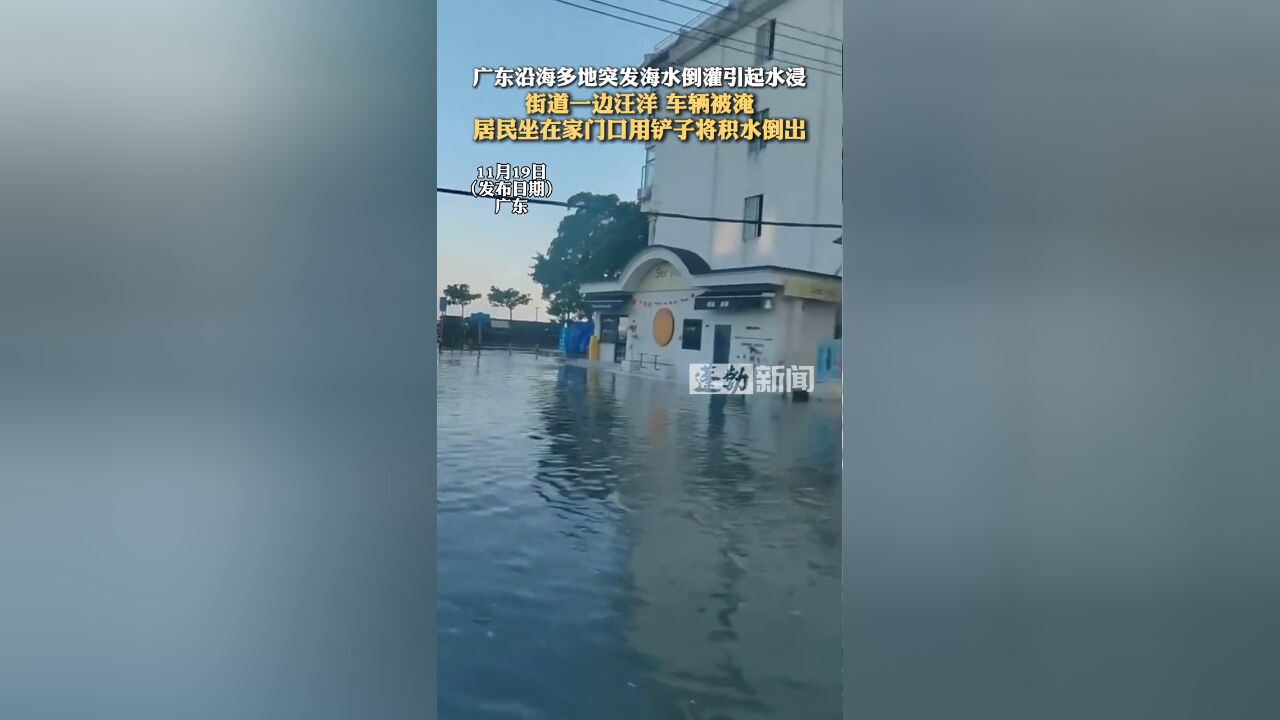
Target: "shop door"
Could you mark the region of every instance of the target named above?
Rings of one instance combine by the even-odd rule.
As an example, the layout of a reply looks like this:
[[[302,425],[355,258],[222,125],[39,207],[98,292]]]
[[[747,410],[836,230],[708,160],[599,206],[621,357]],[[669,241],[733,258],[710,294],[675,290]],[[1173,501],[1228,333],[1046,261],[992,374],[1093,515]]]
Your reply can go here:
[[[718,364],[728,364],[730,355],[731,325],[726,325],[716,324],[714,330],[713,357],[713,363]]]

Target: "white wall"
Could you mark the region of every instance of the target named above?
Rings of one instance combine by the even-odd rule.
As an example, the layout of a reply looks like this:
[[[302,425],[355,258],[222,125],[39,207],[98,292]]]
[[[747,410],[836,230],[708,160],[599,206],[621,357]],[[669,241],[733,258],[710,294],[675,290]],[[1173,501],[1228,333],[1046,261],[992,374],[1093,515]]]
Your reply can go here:
[[[705,311],[694,310],[694,300],[686,298],[696,294],[694,290],[685,289],[637,293],[634,297],[638,302],[630,307],[629,318],[637,324],[637,336],[628,338],[628,359],[637,359],[640,353],[660,355],[663,365],[676,365],[674,370],[664,369],[662,374],[672,374],[678,380],[686,375],[688,364],[710,362],[711,356],[711,346],[708,331],[704,330],[701,350],[681,350],[681,332],[684,319],[705,317]],[[659,346],[653,338],[653,318],[662,307],[671,310],[675,320],[675,332],[670,342],[665,346]],[[644,306],[642,302],[656,302],[675,301],[671,306]]]
[[[830,303],[792,298],[784,298],[779,305],[778,321],[784,340],[783,349],[776,364],[799,365],[816,365],[818,341],[833,339],[837,305]]]
[[[660,355],[662,364],[676,366],[675,371],[663,370],[659,372],[679,380],[688,364],[710,363],[713,358],[715,324],[729,324],[732,328],[729,362],[762,365],[816,365],[818,342],[833,338],[836,309],[835,304],[778,296],[773,299],[774,310],[717,311],[695,310],[693,300],[683,299],[696,293],[687,289],[640,293],[634,297],[641,302],[630,306],[628,313],[620,322],[619,329],[624,333],[631,319],[636,322],[638,335],[627,339],[627,360],[638,359],[641,353],[647,354],[646,362],[651,363],[653,354]],[[659,346],[653,338],[652,325],[655,314],[663,307],[671,309],[675,320],[675,334],[667,346]],[[700,319],[703,324],[701,347],[697,350],[685,350],[681,346],[684,319]],[[601,345],[601,360],[612,360],[613,346]],[[673,301],[667,306],[644,306],[642,302]],[[594,318],[599,328],[599,315]]]
[[[620,324],[623,330],[631,319],[636,322],[638,335],[627,340],[628,359],[638,359],[640,353],[659,355],[663,364],[675,364],[674,379],[681,379],[689,364],[710,363],[713,358],[715,324],[727,324],[732,327],[729,362],[769,365],[792,363],[814,364],[817,340],[829,338],[834,317],[834,305],[813,302],[814,308],[799,312],[800,302],[789,298],[774,298],[775,310],[716,311],[695,310],[693,300],[680,300],[695,292],[686,290],[639,293],[634,297],[641,302],[630,306],[629,317]],[[675,335],[667,346],[659,346],[653,339],[652,326],[654,315],[663,307],[670,309],[675,317]],[[686,350],[680,347],[684,320],[697,318],[703,323],[700,350]],[[671,306],[644,306],[643,301],[676,301]],[[612,347],[600,350],[602,359],[612,359]],[[788,353],[785,344],[798,341],[803,344]],[[751,345],[760,353],[754,355]]]
[[[841,78],[809,68],[807,88],[755,88],[757,108],[768,108],[772,117],[799,117],[807,120],[809,139],[803,143],[769,143],[759,155],[750,156],[747,144],[666,140],[656,148],[653,198],[648,207],[659,211],[741,218],[745,197],[763,193],[765,219],[802,222],[841,223],[842,217],[842,129]],[[769,264],[834,274],[841,264],[841,248],[831,242],[842,233],[835,229],[764,227],[761,238],[743,242],[741,224],[658,218],[653,242],[690,249],[705,258],[714,269]],[[844,4],[839,0],[788,0],[765,16],[840,37]],[[690,65],[750,66],[754,58],[737,50],[714,45],[686,63]],[[776,51],[842,62],[840,54],[778,35],[775,42]],[[738,31],[726,45],[742,47],[755,43],[755,31],[763,19]],[[781,25],[778,31],[838,48],[836,41],[813,36]],[[779,57],[772,63],[784,67],[808,62]]]
[[[776,309],[768,310],[749,310],[717,313],[718,318],[715,322],[732,324],[732,334],[730,362],[764,365],[776,364],[781,351],[781,339],[779,335],[778,313]],[[779,306],[780,297],[774,299],[775,308]],[[752,351],[753,346],[758,351],[758,355]]]

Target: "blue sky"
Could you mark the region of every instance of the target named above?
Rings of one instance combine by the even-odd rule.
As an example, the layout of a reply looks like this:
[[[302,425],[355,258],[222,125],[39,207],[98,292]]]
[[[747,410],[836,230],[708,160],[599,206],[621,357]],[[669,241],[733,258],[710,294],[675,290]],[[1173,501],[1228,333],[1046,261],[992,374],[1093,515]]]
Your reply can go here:
[[[513,88],[472,87],[472,70],[479,66],[635,66],[666,34],[548,0],[494,0],[482,4],[466,0],[440,0],[438,14],[438,186],[468,189],[478,166],[506,162],[518,165],[544,161],[555,191],[551,199],[564,200],[578,191],[612,193],[634,201],[643,161],[643,146],[631,143],[474,143],[471,139],[475,117],[517,117],[523,114],[524,91]],[[486,293],[491,285],[519,288],[534,298],[533,304],[516,310],[515,318],[533,319],[535,306],[545,306],[538,287],[528,276],[534,254],[547,248],[564,213],[563,208],[533,205],[526,216],[515,216],[505,209],[495,216],[491,202],[465,197],[438,194],[438,284],[469,283],[473,292]],[[653,0],[610,1],[648,14],[684,22],[696,13]],[[663,24],[581,0],[573,2],[659,26]],[[483,300],[467,307],[467,312],[491,310]],[[701,0],[680,0],[683,5],[703,7]]]

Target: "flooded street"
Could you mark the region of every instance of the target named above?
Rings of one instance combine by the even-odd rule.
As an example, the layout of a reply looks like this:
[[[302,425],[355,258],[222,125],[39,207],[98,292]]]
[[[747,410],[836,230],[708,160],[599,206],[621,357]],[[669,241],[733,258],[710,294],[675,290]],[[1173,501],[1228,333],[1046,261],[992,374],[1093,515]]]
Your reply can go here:
[[[440,357],[438,407],[438,607],[439,713],[444,720],[516,718],[642,720],[836,719],[841,714],[840,523],[840,404],[835,401],[795,403],[778,396],[690,396],[681,386],[524,355],[487,351],[482,357],[446,352]]]

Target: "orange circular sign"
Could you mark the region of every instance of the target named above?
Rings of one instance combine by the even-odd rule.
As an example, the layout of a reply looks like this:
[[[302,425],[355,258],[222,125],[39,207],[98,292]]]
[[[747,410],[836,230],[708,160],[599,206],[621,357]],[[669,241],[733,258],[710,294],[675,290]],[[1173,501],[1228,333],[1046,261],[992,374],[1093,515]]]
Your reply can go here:
[[[655,314],[653,322],[653,332],[654,338],[659,346],[666,346],[671,340],[674,334],[674,317],[670,309],[662,308]]]

